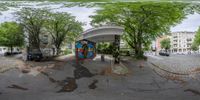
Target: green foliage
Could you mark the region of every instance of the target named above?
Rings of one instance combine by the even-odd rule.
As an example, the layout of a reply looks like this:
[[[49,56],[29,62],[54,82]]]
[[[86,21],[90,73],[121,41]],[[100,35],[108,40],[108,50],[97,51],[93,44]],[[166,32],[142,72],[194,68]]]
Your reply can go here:
[[[177,1],[177,0],[6,0],[9,1],[61,1],[74,2],[130,2],[141,1],[139,2],[144,1],[158,1],[162,2],[163,1],[163,2],[170,1]],[[195,1],[199,1],[197,0],[178,0],[180,1],[190,1],[188,2]]]
[[[195,36],[193,43],[194,47],[195,45],[199,46],[200,44],[200,26]]]
[[[192,50],[195,51],[199,50],[199,46],[197,44],[193,43],[191,47]]]
[[[32,49],[38,49],[39,51],[40,47],[40,38],[39,36],[47,18],[48,18],[48,13],[50,12],[46,9],[42,9],[30,8],[23,8],[21,11],[17,12],[18,21],[20,22],[26,32],[26,36],[28,36],[25,38],[28,38],[29,46]]]
[[[113,49],[113,45],[109,43],[98,43],[97,46],[97,52],[103,54],[112,54]]]
[[[49,33],[52,39],[52,44],[56,47],[57,53],[57,55],[60,51],[60,48],[63,43],[63,42],[67,41],[68,42],[74,42],[81,32],[83,31],[82,26],[83,24],[80,22],[76,21],[74,16],[72,16],[68,13],[63,13],[57,12],[55,13],[51,12],[47,9],[42,9],[28,8],[24,8],[19,12],[17,13],[18,17],[18,19],[23,26],[27,34],[27,36],[29,43],[30,50],[37,49],[39,50],[40,48],[40,36],[43,32],[48,33]]]
[[[14,7],[14,8],[18,6],[18,3],[5,2],[1,2],[3,3],[0,3],[0,11],[5,11],[9,10],[10,7]]]
[[[63,51],[64,55],[67,55],[72,53],[72,51],[68,49],[67,49]]]
[[[55,13],[49,13],[48,17],[49,17],[46,21],[45,27],[50,34],[52,38],[53,45],[56,47],[57,51],[57,53],[59,53],[61,45],[62,45],[65,40],[69,43],[70,42],[74,42],[83,30],[82,27],[82,23],[78,21],[76,21],[74,16],[72,16],[68,13],[62,13],[59,12]]]
[[[107,4],[101,8],[102,9],[96,11],[97,14],[93,16],[90,17],[94,20],[92,20],[91,25],[96,26],[105,25],[103,24],[112,23],[124,27],[126,42],[134,49],[135,49],[136,56],[141,57],[143,57],[143,51],[142,47],[144,46],[148,46],[152,40],[163,33],[167,33],[169,31],[170,27],[175,25],[183,20],[187,14],[184,10],[184,8],[188,5],[183,3],[158,2],[154,3],[155,2],[137,2],[135,3],[121,3]]]
[[[171,46],[171,44],[169,43],[171,43],[169,38],[165,38],[167,39],[164,39],[160,42],[161,46],[162,49],[169,50]]]
[[[17,47],[23,46],[24,42],[23,28],[20,26],[22,25],[20,25],[15,22],[5,22],[1,24],[0,27],[0,45],[3,46],[11,47],[11,51],[12,49],[12,47],[19,46]]]

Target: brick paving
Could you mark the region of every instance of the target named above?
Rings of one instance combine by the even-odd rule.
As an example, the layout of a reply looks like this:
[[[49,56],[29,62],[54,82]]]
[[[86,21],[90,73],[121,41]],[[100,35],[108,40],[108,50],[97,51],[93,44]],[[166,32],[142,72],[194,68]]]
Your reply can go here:
[[[153,63],[162,68],[166,70],[178,73],[187,74],[192,72],[190,71],[196,70],[194,69],[199,69],[200,67],[200,55],[172,55],[168,57],[159,56],[153,57],[149,57],[148,61]],[[159,57],[159,59],[155,58],[158,57]]]
[[[199,82],[200,80],[200,55],[171,55],[170,57],[156,56],[149,56],[148,63],[149,61],[152,66],[149,66],[159,75],[166,78],[177,81],[182,82],[190,81],[191,79]]]

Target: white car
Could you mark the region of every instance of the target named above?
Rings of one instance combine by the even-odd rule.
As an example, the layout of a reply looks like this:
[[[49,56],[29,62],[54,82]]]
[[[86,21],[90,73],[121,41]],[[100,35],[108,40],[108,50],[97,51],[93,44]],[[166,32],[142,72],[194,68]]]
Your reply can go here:
[[[0,55],[6,55],[7,51],[8,53],[8,48],[6,47],[0,47]]]
[[[0,55],[6,55],[11,54],[11,52],[10,48],[6,47],[0,47]],[[20,54],[21,52],[21,50],[17,47],[13,47],[12,53],[15,54]]]

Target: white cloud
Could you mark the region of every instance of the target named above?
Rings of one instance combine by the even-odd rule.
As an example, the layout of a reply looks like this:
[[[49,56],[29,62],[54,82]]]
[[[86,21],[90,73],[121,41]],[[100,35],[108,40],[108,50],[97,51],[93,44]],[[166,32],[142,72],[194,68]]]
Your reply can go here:
[[[95,10],[98,8],[92,8],[78,7],[73,7],[69,8],[64,8],[56,9],[55,11],[63,12],[67,12],[73,14],[71,15],[75,16],[78,21],[83,22],[87,25],[83,26],[84,28],[84,30],[86,30],[90,28],[92,28],[92,26],[90,24],[91,18],[89,18],[90,15],[94,15],[95,14]]]
[[[13,15],[12,13],[16,12],[15,9],[11,9],[11,10],[0,12],[3,14],[1,15],[0,16],[0,23],[7,21],[15,21],[16,20]]]
[[[172,28],[171,29],[172,32],[179,31],[193,31],[191,32],[197,31],[199,26],[200,26],[200,14],[194,13],[196,14],[190,15],[188,15],[187,18],[182,21],[182,23],[181,23],[176,26]]]
[[[35,5],[37,4],[31,3],[29,7],[35,7],[39,8],[44,7],[49,7],[55,9],[52,11],[66,12],[70,13],[74,16],[75,16],[77,20],[85,23],[87,25],[83,26],[85,31],[86,30],[90,28],[92,28],[92,26],[90,24],[91,19],[89,17],[90,15],[94,15],[95,14],[95,10],[99,8],[93,8],[77,7],[66,8],[61,6],[63,6],[63,4],[52,4],[51,6],[47,5],[37,6]],[[194,15],[188,15],[187,18],[182,21],[182,23],[181,23],[176,26],[171,28],[172,33],[173,32],[178,31],[197,31],[197,30],[200,25],[200,14],[195,13]],[[0,23],[7,21],[14,21],[17,19],[11,14],[21,9],[21,7],[19,8],[13,8],[7,11],[2,12],[3,15],[0,15]]]
[[[68,7],[64,8],[60,6],[63,6],[60,4],[56,5],[51,5],[51,8],[54,8],[53,11],[63,12],[67,12],[72,14],[72,15],[76,17],[77,20],[84,23],[85,25],[83,26],[84,30],[88,30],[86,29],[92,28],[92,26],[90,24],[91,19],[89,17],[90,15],[94,15],[94,13],[97,8],[92,8],[78,7],[74,7],[66,8]],[[2,12],[2,15],[0,15],[0,23],[7,21],[15,21],[16,19],[13,14],[15,12],[20,10],[22,8],[13,8],[7,11]],[[34,4],[31,6],[30,7],[39,8],[43,8],[48,6],[38,6],[36,7]]]

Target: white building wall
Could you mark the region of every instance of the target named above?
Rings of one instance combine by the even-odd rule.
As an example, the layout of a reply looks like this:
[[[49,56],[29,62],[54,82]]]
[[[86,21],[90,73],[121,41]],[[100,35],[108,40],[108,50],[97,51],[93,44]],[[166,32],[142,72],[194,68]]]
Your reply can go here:
[[[171,49],[172,53],[177,54],[186,54],[194,52],[191,50],[191,47],[193,40],[194,42],[195,32],[189,32],[183,31],[185,32],[175,32],[171,34],[172,36],[170,40],[171,40]]]

